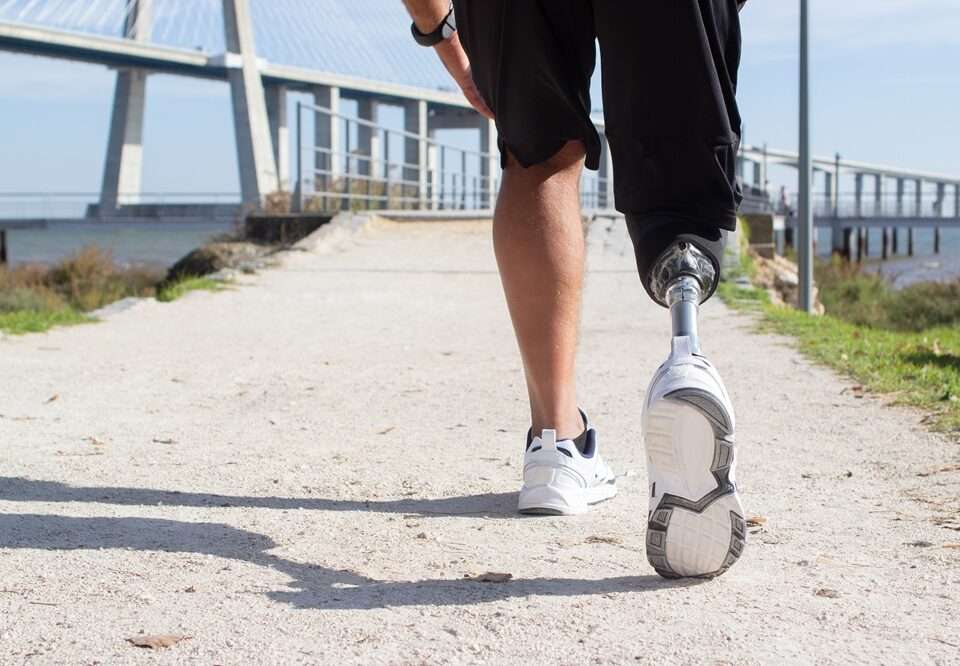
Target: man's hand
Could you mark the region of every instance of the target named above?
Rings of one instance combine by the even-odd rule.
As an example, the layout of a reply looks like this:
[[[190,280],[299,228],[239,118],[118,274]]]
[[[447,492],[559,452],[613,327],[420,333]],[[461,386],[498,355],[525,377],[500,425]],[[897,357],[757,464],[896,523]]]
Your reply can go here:
[[[456,32],[449,38],[441,42],[434,47],[440,59],[474,109],[486,118],[493,119],[493,114],[480,94],[473,80],[468,56],[464,50]],[[403,0],[418,29],[425,34],[433,31],[442,21],[449,10],[449,0]]]
[[[461,89],[464,95],[476,111],[488,119],[493,119],[493,114],[480,94],[473,80],[469,61],[456,32],[450,38],[438,44],[434,47],[439,57],[450,74]]]

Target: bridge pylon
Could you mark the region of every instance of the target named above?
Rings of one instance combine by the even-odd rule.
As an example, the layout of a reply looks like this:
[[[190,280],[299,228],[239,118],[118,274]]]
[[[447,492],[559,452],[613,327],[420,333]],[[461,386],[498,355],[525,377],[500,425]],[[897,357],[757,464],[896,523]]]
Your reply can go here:
[[[138,203],[142,177],[143,130],[147,77],[148,73],[145,69],[126,68],[118,70],[117,75],[102,185],[99,210],[101,216],[108,216],[116,211],[120,204]],[[146,42],[150,38],[153,22],[153,0],[133,0],[124,25],[124,36],[137,42]]]
[[[249,0],[223,0],[224,27],[227,52],[225,59],[228,70],[228,79],[231,91],[242,200],[245,205],[260,207],[265,196],[279,188],[277,164],[273,147],[265,93],[256,54],[253,27],[250,11]]]

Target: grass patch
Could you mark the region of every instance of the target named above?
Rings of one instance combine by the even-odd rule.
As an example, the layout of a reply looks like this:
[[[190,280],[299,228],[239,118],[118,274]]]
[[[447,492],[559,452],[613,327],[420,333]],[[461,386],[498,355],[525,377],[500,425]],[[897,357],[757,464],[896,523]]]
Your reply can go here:
[[[60,310],[50,311],[36,311],[26,310],[0,313],[0,330],[13,335],[21,335],[29,333],[43,332],[55,326],[64,325],[72,325],[91,322],[91,318],[71,308],[65,308]]]
[[[156,297],[159,302],[171,302],[180,298],[189,292],[198,290],[215,292],[223,290],[225,287],[222,281],[218,281],[207,277],[185,276],[171,283],[166,284],[157,291]]]
[[[803,355],[852,377],[869,391],[892,394],[898,403],[919,407],[932,413],[929,422],[937,430],[960,432],[960,326],[955,324],[929,326],[930,322],[951,321],[954,302],[939,298],[945,285],[920,285],[907,296],[877,286],[872,279],[861,276],[851,281],[838,280],[833,284],[820,286],[827,315],[814,316],[789,308],[772,304],[765,291],[725,282],[718,287],[718,295],[732,308],[760,313],[760,330],[794,336]],[[931,290],[937,295],[932,301],[918,302]],[[906,319],[913,312],[914,320]]]
[[[858,265],[835,260],[818,263],[815,275],[822,302],[827,312],[846,321],[863,326],[890,330],[919,332],[943,326],[960,325],[960,281],[918,283],[896,290],[881,276],[861,271]]]
[[[12,334],[21,334],[45,331],[54,326],[95,321],[86,313],[127,297],[155,297],[162,302],[171,302],[194,290],[219,291],[225,288],[223,283],[207,277],[187,276],[173,282],[164,282],[165,271],[139,266],[124,267],[116,265],[109,252],[89,245],[51,266],[27,265],[10,268],[0,266],[0,330]]]

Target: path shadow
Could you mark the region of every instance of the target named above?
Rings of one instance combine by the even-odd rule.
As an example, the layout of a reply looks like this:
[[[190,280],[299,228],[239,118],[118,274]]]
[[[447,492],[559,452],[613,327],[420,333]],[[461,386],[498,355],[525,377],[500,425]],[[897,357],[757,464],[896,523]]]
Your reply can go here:
[[[454,605],[473,604],[538,595],[574,596],[647,591],[696,585],[704,581],[694,580],[668,581],[655,575],[623,576],[597,580],[560,578],[515,579],[503,584],[484,583],[463,579],[433,579],[413,581],[379,581],[349,570],[338,570],[290,560],[270,553],[278,544],[267,536],[220,523],[199,523],[140,517],[73,517],[37,514],[0,514],[0,549],[37,549],[57,551],[115,549],[210,555],[274,569],[292,578],[288,589],[265,592],[270,599],[300,608],[343,609],[367,609],[414,605]]]
[[[303,497],[258,497],[186,492],[139,488],[74,486],[57,482],[30,479],[19,477],[0,477],[0,500],[19,502],[91,502],[133,506],[161,504],[171,506],[194,507],[226,507],[259,508],[284,510],[347,511],[412,514],[431,516],[516,517],[517,493],[491,493],[430,499],[412,497],[392,500],[349,500]]]

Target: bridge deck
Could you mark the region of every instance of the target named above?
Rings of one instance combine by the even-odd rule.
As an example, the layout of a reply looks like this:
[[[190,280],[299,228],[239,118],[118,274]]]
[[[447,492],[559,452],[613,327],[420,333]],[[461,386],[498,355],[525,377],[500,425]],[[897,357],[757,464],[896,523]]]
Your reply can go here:
[[[223,56],[214,57],[198,52],[124,39],[9,23],[0,21],[0,49],[116,67],[140,67],[160,72],[221,80],[227,80],[227,62]],[[465,108],[470,106],[460,93],[382,82],[289,66],[275,64],[264,61],[260,72],[267,82],[283,83],[294,89],[322,85],[337,86],[349,90],[401,100],[416,99],[449,106]]]

